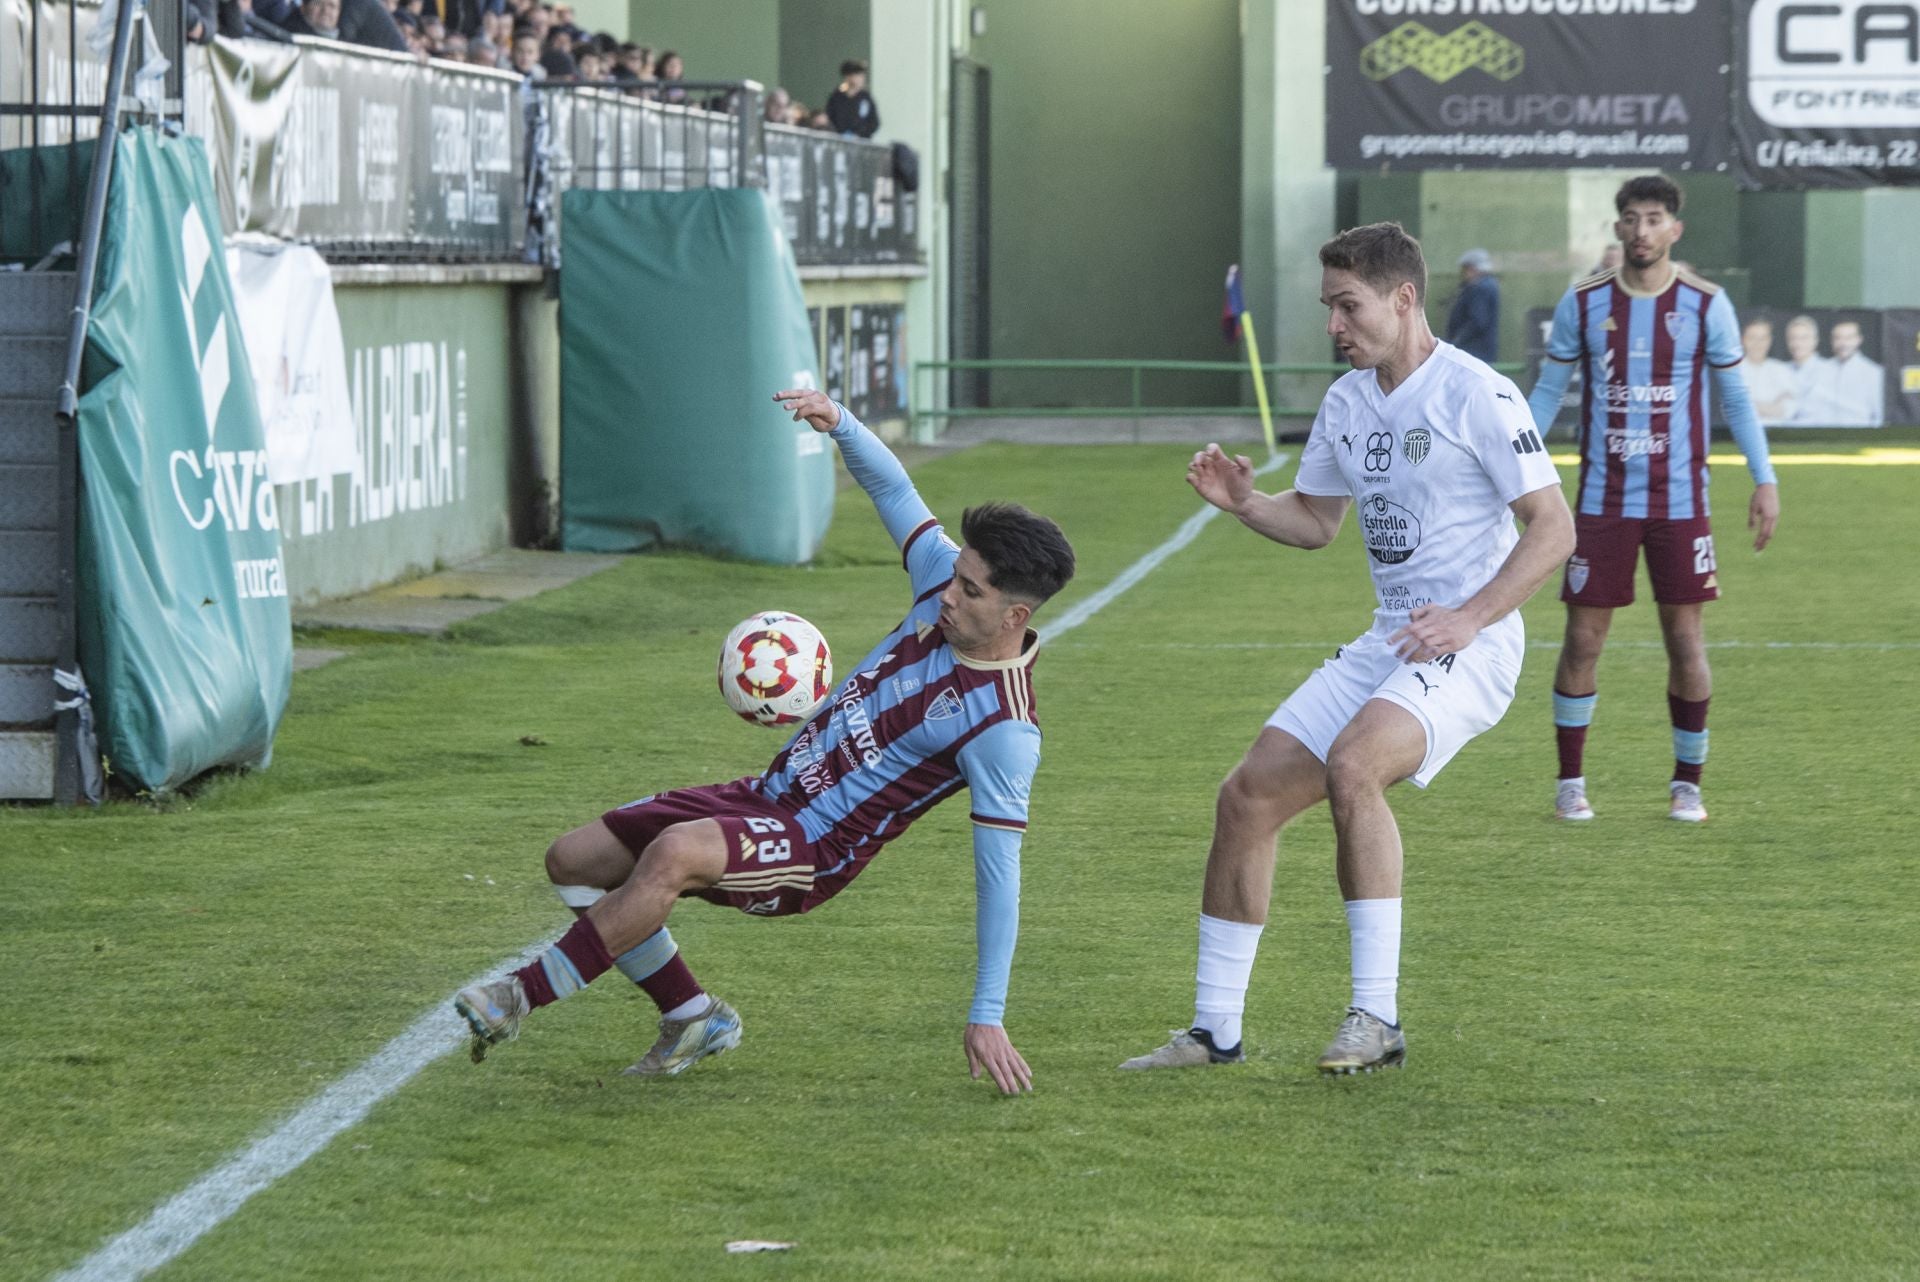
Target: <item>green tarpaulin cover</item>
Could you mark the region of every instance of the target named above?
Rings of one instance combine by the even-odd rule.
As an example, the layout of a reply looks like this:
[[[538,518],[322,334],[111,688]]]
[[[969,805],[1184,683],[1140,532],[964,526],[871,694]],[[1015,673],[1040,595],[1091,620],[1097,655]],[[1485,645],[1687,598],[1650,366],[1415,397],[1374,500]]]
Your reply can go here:
[[[684,545],[755,560],[791,564],[811,559],[831,519],[834,484],[831,442],[783,414],[769,397],[780,388],[818,385],[814,347],[795,266],[775,207],[760,189],[669,192],[570,190],[563,195],[560,303],[562,403],[562,541],[569,550],[632,551],[660,544]]]
[[[218,765],[265,766],[290,687],[293,648],[273,489],[268,482],[264,438],[226,268],[210,171],[201,142],[135,128],[120,135],[87,345],[79,410],[79,635],[82,660],[102,727],[102,746],[116,776],[158,793]]]

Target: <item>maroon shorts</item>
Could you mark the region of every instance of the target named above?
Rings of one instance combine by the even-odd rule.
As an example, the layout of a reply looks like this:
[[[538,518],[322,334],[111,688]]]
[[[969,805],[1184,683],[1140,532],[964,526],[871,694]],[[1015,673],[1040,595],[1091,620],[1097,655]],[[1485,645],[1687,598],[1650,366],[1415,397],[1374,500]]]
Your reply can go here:
[[[1714,548],[1709,518],[1702,516],[1679,520],[1601,516],[1581,514],[1576,516],[1577,547],[1566,566],[1561,600],[1571,605],[1612,608],[1629,605],[1635,600],[1634,579],[1638,552],[1643,547],[1655,601],[1666,605],[1711,601],[1719,596]]]
[[[679,789],[652,795],[606,813],[601,817],[611,831],[638,857],[667,827],[707,818],[718,822],[729,850],[726,872],[716,885],[690,895],[757,915],[771,916],[803,912],[827,896],[815,894],[814,873],[829,859],[808,840],[795,814],[759,795],[749,777],[728,783]]]

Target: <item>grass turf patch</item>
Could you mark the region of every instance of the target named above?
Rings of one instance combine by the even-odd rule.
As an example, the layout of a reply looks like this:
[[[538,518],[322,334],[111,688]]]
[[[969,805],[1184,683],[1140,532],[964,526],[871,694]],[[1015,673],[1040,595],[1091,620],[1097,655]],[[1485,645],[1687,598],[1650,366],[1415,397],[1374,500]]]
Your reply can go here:
[[[1910,1228],[1919,1148],[1906,1066],[1878,1048],[1908,1022],[1917,985],[1900,889],[1914,879],[1910,723],[1919,607],[1891,567],[1911,533],[1912,468],[1783,468],[1785,516],[1777,545],[1755,558],[1739,539],[1746,480],[1723,468],[1715,487],[1723,601],[1707,621],[1716,675],[1707,826],[1666,822],[1664,663],[1647,603],[1618,616],[1588,754],[1595,824],[1552,823],[1551,648],[1532,651],[1514,711],[1422,792],[1394,793],[1408,850],[1403,991],[1410,1067],[1356,1081],[1321,1081],[1310,1070],[1346,999],[1346,946],[1324,809],[1289,829],[1248,1011],[1250,1062],[1242,1068],[1135,1077],[1112,1070],[1190,1015],[1194,920],[1214,787],[1282,695],[1364,622],[1371,598],[1352,531],[1314,556],[1270,546],[1226,520],[1042,656],[1036,679],[1047,754],[1036,785],[1008,1030],[1036,1070],[1038,1093],[1011,1101],[966,1078],[959,1042],[972,975],[972,890],[964,808],[942,806],[821,913],[770,923],[692,903],[672,923],[694,971],[744,1013],[743,1047],[668,1083],[616,1076],[651,1041],[652,1008],[617,976],[530,1021],[527,1036],[478,1067],[445,1058],[190,1250],[166,1277],[456,1277],[665,1277],[767,1269],[790,1277],[1147,1277],[1381,1273],[1442,1277],[1890,1276],[1920,1270]],[[780,740],[731,718],[711,686],[712,653],[728,626],[756,608],[792,608],[820,624],[849,663],[906,608],[898,558],[858,494],[845,494],[822,560],[810,571],[653,556],[462,625],[448,640],[355,644],[347,658],[299,677],[271,770],[216,780],[167,808],[0,812],[0,931],[13,964],[0,1045],[0,1277],[42,1277],[81,1258],[372,1053],[462,983],[566,923],[539,866],[550,838],[637,794],[759,770]],[[1060,518],[1081,556],[1081,576],[1040,621],[1101,586],[1195,511],[1177,448],[989,446],[927,463],[915,479],[950,524],[967,501],[1013,497]],[[792,1255],[728,1261],[720,1246],[737,1236],[797,1240]],[[1536,644],[1558,638],[1558,608],[1546,592],[1527,611]]]

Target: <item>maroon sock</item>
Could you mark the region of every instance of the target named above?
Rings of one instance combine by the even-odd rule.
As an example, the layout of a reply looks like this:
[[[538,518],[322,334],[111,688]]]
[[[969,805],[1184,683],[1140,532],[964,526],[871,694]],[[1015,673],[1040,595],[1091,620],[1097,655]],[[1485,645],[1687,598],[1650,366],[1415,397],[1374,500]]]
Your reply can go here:
[[[521,981],[531,1009],[549,1004],[584,987],[613,966],[613,960],[591,918],[582,915],[559,941],[539,959],[515,973]]]
[[[1559,779],[1579,778],[1582,774],[1582,764],[1584,747],[1588,726],[1556,726],[1556,735],[1559,759]]]
[[[704,991],[684,961],[682,956],[677,950],[672,959],[658,970],[637,983],[663,1013],[701,995]]]
[[[1668,698],[1671,723],[1676,732],[1698,734],[1706,731],[1710,698],[1696,701],[1685,700],[1669,692]],[[1686,762],[1676,757],[1673,781],[1691,783],[1697,786],[1701,780],[1704,762]]]

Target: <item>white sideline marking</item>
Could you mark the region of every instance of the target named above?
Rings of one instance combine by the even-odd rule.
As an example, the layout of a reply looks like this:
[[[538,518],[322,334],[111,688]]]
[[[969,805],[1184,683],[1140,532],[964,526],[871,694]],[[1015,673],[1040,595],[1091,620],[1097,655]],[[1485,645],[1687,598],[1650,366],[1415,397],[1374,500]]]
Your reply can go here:
[[[141,1278],[176,1258],[250,1199],[325,1147],[337,1134],[361,1121],[373,1108],[436,1059],[467,1044],[469,1036],[458,1016],[449,1010],[451,995],[349,1074],[330,1085],[268,1135],[258,1139],[157,1208],[142,1224],[117,1236],[57,1278],[55,1282],[99,1282]],[[505,965],[513,970],[531,963],[554,942],[548,938]],[[470,982],[498,976],[498,968]]]
[[[156,1209],[143,1224],[116,1236],[54,1282],[114,1282],[142,1278],[185,1252],[199,1238],[234,1214],[246,1201],[304,1163],[433,1061],[466,1044],[469,1035],[447,1009],[450,996],[348,1075],[328,1087],[267,1136],[257,1140]],[[1062,615],[1043,635],[1049,640],[1080,625],[1137,583],[1172,554],[1189,544],[1220,510],[1207,504],[1164,542],[1129,567],[1112,582]],[[504,967],[513,970],[531,963],[553,944],[556,936],[536,944]],[[1288,454],[1274,455],[1254,472],[1259,476],[1285,465]],[[470,982],[500,974],[498,968]]]
[[[1099,591],[1075,604],[1050,625],[1040,629],[1042,641],[1049,643],[1085,622],[1140,581],[1169,557],[1192,542],[1209,522],[1221,514],[1221,510],[1209,504],[1203,504],[1202,509],[1182,524],[1168,539],[1135,562]],[[1262,475],[1277,469],[1289,461],[1290,455],[1284,452],[1275,455],[1255,469],[1255,475]]]
[[[1799,650],[1888,652],[1920,650],[1920,642],[1892,641],[1757,641],[1726,640],[1705,642],[1708,650]],[[1185,650],[1289,650],[1332,651],[1350,641],[1303,641],[1299,642],[1135,642],[1137,648]],[[1664,649],[1664,642],[1645,640],[1607,641],[1606,649]],[[1535,639],[1526,643],[1531,650],[1558,650],[1563,642],[1547,639]]]

